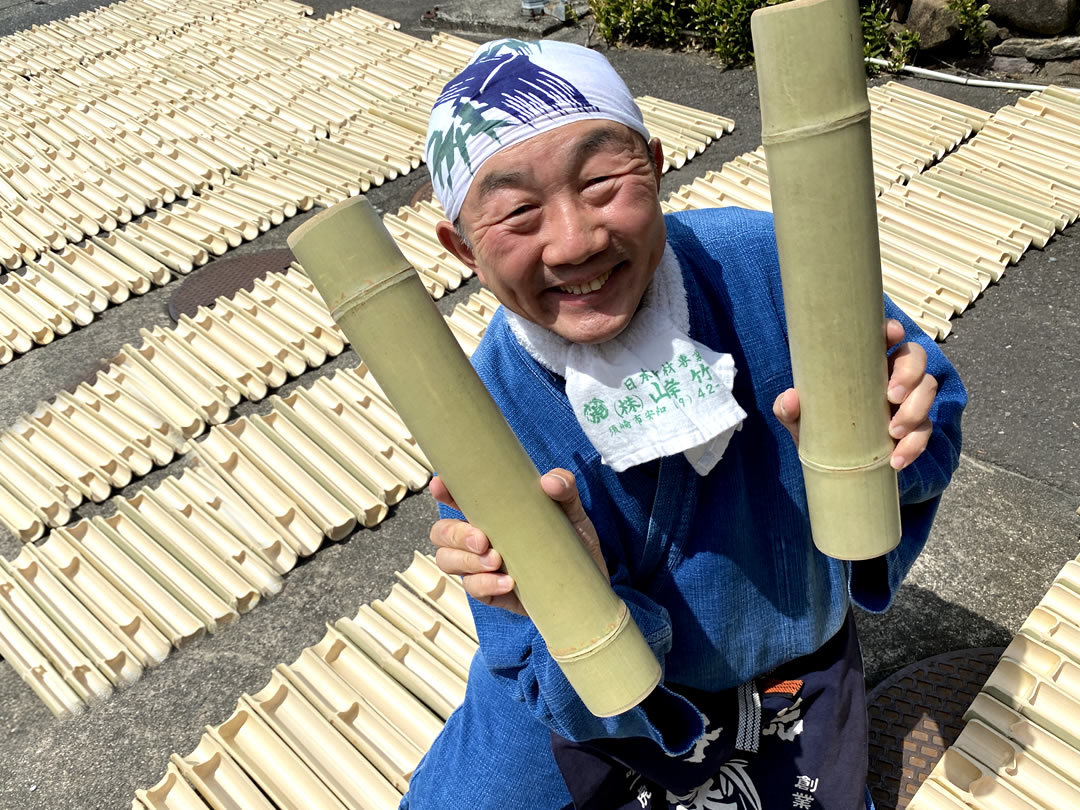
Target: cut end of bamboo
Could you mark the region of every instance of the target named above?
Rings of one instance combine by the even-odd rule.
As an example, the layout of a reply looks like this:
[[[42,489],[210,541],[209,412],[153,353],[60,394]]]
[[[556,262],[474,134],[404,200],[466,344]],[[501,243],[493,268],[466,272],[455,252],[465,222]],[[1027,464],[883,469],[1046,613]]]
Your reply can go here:
[[[862,58],[862,38],[859,9],[856,0],[795,0],[757,10],[750,18],[755,56],[759,65],[770,65],[771,69],[757,71],[762,121],[762,140],[764,144],[813,134],[817,131],[829,131],[853,119],[868,117],[870,112],[865,83],[865,69]],[[813,59],[807,59],[804,46],[809,32],[813,32]]]
[[[611,717],[627,711],[641,703],[659,684],[662,674],[659,663],[648,646],[641,643],[640,633],[631,618],[629,610],[622,603],[620,620],[609,635],[584,650],[568,655],[561,655],[552,649],[551,653],[569,682],[589,711],[598,717]],[[635,678],[604,678],[604,672],[634,672]]]
[[[849,470],[825,468],[802,458],[802,466],[814,543],[818,550],[830,557],[853,561],[877,558],[894,549],[899,543],[901,530],[896,472],[891,467],[888,454],[873,465]]]

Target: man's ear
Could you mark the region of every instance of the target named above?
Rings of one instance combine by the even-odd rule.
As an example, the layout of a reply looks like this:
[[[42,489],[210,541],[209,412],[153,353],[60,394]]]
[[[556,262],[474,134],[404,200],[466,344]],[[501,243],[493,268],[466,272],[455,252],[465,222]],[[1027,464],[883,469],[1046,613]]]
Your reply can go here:
[[[441,245],[475,273],[482,283],[484,283],[473,251],[448,220],[443,220],[436,224],[436,234]]]
[[[664,158],[662,145],[659,137],[653,137],[650,141],[648,145],[652,159],[658,194],[660,189],[660,180],[663,172]]]

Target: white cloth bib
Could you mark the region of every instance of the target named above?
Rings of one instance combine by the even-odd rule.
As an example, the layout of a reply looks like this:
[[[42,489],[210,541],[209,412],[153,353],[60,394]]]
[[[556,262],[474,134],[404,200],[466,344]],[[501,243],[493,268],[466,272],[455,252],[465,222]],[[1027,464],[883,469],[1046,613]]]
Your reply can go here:
[[[732,355],[718,353],[689,337],[689,315],[681,269],[673,251],[668,244],[640,307],[625,330],[616,337],[601,344],[575,344],[508,311],[505,319],[523,347],[536,361],[566,380],[566,393],[578,421],[606,465],[618,472],[660,457],[683,453],[699,475],[706,475],[720,459],[732,435],[747,415],[731,394],[736,371]]]

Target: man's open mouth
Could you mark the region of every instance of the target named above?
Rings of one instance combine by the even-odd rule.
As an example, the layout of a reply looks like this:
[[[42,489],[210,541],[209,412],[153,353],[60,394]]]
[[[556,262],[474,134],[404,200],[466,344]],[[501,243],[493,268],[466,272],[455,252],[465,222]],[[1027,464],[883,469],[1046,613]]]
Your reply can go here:
[[[574,295],[582,295],[599,290],[604,286],[615,270],[620,268],[624,262],[620,262],[616,266],[590,281],[580,285],[571,285],[559,286],[558,289],[562,292]]]

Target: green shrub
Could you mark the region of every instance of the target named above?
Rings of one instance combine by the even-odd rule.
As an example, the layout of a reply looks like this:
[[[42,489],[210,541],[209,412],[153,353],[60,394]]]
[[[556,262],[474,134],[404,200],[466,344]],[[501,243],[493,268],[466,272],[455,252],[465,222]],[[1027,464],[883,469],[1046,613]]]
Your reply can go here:
[[[787,0],[588,0],[600,35],[608,42],[677,48],[693,45],[716,54],[731,65],[745,65],[753,62],[750,16],[757,9]],[[890,32],[889,13],[896,0],[860,0],[865,55],[889,59],[895,64],[910,60],[918,46],[918,35],[904,33],[896,37]],[[975,19],[981,12],[979,42],[985,6],[976,6],[976,0],[948,0],[966,9],[956,12],[959,19]]]
[[[691,13],[688,28],[696,33],[702,47],[716,54],[729,64],[740,65],[752,61],[752,43],[750,27],[750,16],[757,9],[770,4],[765,0],[693,0],[690,9]]]
[[[686,4],[680,0],[589,0],[589,4],[597,23],[597,30],[607,42],[623,42],[634,45],[648,45],[656,47],[680,47],[686,38],[683,32],[688,17]]]
[[[989,11],[989,4],[979,4],[977,0],[947,0],[946,8],[955,14],[963,39],[971,53],[980,53],[986,49],[985,32],[985,24]]]

